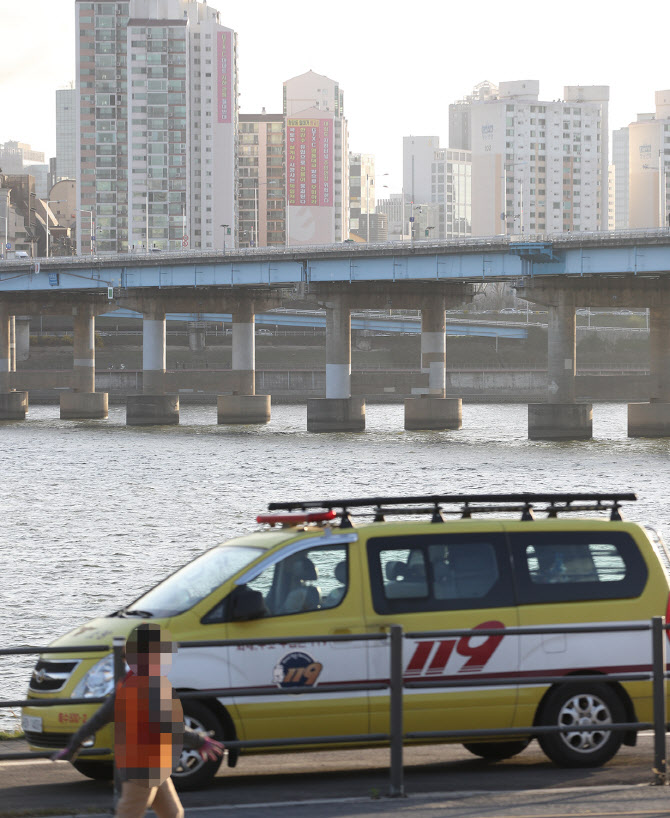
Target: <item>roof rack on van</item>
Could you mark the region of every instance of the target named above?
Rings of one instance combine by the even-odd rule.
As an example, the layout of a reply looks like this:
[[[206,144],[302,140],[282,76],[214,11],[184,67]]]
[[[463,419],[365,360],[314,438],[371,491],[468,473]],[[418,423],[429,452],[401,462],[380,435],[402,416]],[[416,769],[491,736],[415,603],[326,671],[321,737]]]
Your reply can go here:
[[[609,492],[601,493],[579,492],[557,493],[525,493],[462,494],[426,495],[360,498],[337,500],[299,501],[281,503],[273,502],[268,505],[268,510],[305,511],[316,509],[335,510],[341,521],[340,527],[347,528],[353,525],[350,509],[370,509],[362,512],[360,516],[373,516],[375,522],[384,522],[387,516],[418,515],[429,514],[432,522],[443,522],[446,515],[459,515],[463,519],[469,519],[475,513],[521,512],[521,520],[533,520],[536,513],[546,513],[548,518],[556,518],[559,514],[592,511],[602,512],[609,511],[611,521],[622,521],[620,510],[622,501],[637,501],[637,494],[630,492]],[[443,506],[456,506],[456,508],[447,508]]]

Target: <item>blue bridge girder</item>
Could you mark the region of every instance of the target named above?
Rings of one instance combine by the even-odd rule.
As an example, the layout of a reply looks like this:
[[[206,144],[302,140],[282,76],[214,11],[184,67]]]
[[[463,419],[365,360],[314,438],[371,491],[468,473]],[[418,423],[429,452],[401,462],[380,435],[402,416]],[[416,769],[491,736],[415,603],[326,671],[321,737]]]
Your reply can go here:
[[[218,251],[195,251],[31,260],[12,260],[0,263],[0,292],[70,291],[137,288],[260,287],[291,287],[301,283],[325,284],[329,283],[401,281],[449,281],[480,282],[515,279],[526,276],[656,275],[670,273],[670,233],[664,229],[655,230],[481,238],[433,242],[334,245],[292,248],[255,248],[226,253]]]
[[[528,338],[528,326],[512,326],[495,322],[467,321],[446,323],[446,333],[450,336],[471,336],[522,339]],[[422,331],[420,318],[396,317],[359,316],[354,314],[351,318],[351,329],[356,330],[366,330],[385,333],[394,333],[418,334]],[[255,314],[255,323],[264,326],[318,328],[325,328],[326,323],[325,314],[305,312],[270,312]],[[232,314],[196,313],[172,313],[165,316],[168,321],[194,322],[231,323]],[[142,318],[142,314],[126,309],[120,309],[99,317],[113,319]]]

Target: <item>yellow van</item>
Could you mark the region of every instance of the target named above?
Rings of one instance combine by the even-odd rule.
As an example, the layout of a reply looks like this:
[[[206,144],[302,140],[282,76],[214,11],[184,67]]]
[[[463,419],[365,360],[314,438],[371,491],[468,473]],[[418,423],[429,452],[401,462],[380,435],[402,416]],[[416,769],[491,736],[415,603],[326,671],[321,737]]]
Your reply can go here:
[[[378,634],[399,623],[407,633],[545,626],[648,623],[652,616],[666,615],[670,591],[668,554],[659,536],[642,526],[622,520],[618,507],[635,494],[592,494],[440,495],[271,504],[271,513],[258,517],[262,529],[210,549],[116,614],[92,620],[54,642],[53,646],[111,644],[113,636],[126,636],[143,618],[162,623],[179,643],[212,640],[264,640],[261,645],[181,646],[168,675],[177,691],[232,690],[229,696],[184,699],[186,724],[213,732],[218,739],[259,742],[253,750],[230,751],[227,764],[234,766],[240,754],[269,751],[263,740],[389,733],[389,692],[346,689],[389,679],[388,640],[310,641],[309,636]],[[618,683],[607,676],[651,670],[651,640],[640,632],[531,634],[405,638],[403,651],[405,680],[461,681],[462,686],[406,689],[404,699],[405,731],[473,730],[548,725],[576,726],[574,732],[538,735],[543,750],[557,765],[592,766],[607,762],[623,743],[635,744],[636,734],[608,731],[607,724],[652,720],[651,684],[640,681]],[[113,688],[112,655],[73,653],[41,655],[30,682],[28,698],[76,698],[107,695]],[[99,704],[24,708],[23,728],[33,750],[60,748]],[[196,752],[184,751],[174,779],[184,788],[201,786],[215,774],[220,762],[204,762]],[[464,742],[477,755],[498,760],[521,752],[533,737],[532,729],[526,737]],[[602,683],[520,684],[528,676],[570,676],[601,674]],[[83,774],[96,778],[111,776],[110,756],[100,759],[82,758],[74,763]],[[324,684],[338,684],[338,692],[271,695],[278,688],[316,688]],[[95,747],[112,747],[111,726],[96,736]],[[579,732],[585,722],[603,723],[600,732]],[[468,685],[483,678],[495,680],[500,686]],[[256,689],[253,697],[235,695],[248,688]]]

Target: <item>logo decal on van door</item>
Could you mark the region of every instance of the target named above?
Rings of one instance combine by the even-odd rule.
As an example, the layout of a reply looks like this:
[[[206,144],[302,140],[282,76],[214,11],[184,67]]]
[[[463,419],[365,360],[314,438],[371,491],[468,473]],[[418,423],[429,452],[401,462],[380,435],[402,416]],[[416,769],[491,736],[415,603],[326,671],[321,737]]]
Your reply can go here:
[[[315,686],[322,669],[323,665],[317,662],[309,655],[303,652],[291,652],[278,661],[273,670],[273,681],[277,686],[282,688],[304,686]]]
[[[457,673],[470,673],[482,671],[485,666],[503,639],[503,635],[490,635],[484,638],[473,634],[468,636],[463,636],[459,639],[453,639],[422,641],[417,642],[414,652],[405,669],[405,676],[413,677],[420,676],[428,677],[442,675],[455,649],[456,656],[467,657],[458,669]],[[478,625],[473,629],[504,629],[504,624],[498,621],[488,621]],[[482,640],[481,644],[472,644]]]

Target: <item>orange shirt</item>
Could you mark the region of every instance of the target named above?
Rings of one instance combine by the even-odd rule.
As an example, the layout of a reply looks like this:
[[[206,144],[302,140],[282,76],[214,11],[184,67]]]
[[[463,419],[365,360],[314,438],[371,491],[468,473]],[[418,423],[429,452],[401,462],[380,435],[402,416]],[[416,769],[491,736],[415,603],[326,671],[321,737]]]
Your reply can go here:
[[[183,712],[180,702],[174,698],[172,688],[168,680],[161,676],[136,675],[131,672],[118,684],[115,699],[115,762],[122,779],[157,787],[169,777],[181,750],[183,730]]]

